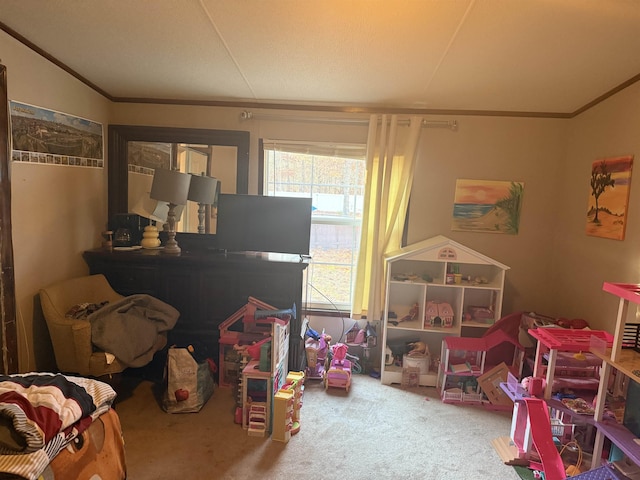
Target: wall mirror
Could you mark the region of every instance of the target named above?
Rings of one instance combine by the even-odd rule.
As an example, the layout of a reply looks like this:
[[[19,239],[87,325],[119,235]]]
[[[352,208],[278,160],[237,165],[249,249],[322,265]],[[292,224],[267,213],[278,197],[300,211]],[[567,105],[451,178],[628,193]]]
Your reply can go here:
[[[176,168],[184,172],[198,174],[203,173],[220,179],[220,193],[248,193],[249,147],[249,132],[241,131],[119,125],[110,125],[108,129],[109,148],[108,153],[108,195],[108,212],[110,220],[115,214],[134,213],[147,201],[155,168]],[[194,204],[185,206],[184,217],[181,221],[178,229],[182,236],[193,233],[197,235],[197,204],[189,202]],[[208,209],[206,227],[207,233],[215,233],[215,222],[212,209]],[[145,204],[145,209],[149,210],[149,205]]]

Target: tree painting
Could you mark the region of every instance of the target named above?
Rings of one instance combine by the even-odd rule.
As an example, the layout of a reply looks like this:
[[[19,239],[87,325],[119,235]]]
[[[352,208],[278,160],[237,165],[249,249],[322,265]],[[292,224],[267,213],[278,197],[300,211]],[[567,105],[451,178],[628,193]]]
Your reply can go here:
[[[591,171],[586,231],[588,235],[620,240],[624,239],[627,220],[627,211],[630,187],[633,156],[622,156],[597,160],[593,162]]]
[[[517,234],[519,230],[524,187],[524,183],[520,182],[475,180],[457,179],[456,184],[452,230],[510,234]]]

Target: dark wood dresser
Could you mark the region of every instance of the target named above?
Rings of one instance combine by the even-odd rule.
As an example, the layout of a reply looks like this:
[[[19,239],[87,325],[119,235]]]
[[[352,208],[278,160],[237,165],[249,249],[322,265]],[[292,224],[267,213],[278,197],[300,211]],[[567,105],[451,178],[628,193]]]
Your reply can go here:
[[[271,254],[253,255],[206,252],[191,253],[183,251],[180,255],[167,255],[158,250],[113,251],[97,249],[84,252],[83,256],[92,274],[104,274],[114,289],[122,295],[149,294],[174,306],[181,313],[176,325],[169,335],[169,343],[181,345],[197,342],[204,342],[217,361],[219,349],[219,324],[247,303],[248,297],[254,297],[279,309],[291,308],[294,302],[297,308],[297,316],[290,325],[289,369],[297,371],[304,367],[304,343],[301,337],[301,316],[303,273],[308,263],[296,255]]]

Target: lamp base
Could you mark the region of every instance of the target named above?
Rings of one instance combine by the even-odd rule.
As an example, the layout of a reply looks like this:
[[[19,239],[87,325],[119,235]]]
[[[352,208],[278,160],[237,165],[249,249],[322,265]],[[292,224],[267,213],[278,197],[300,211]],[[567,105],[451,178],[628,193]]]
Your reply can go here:
[[[168,217],[167,222],[169,226],[168,235],[168,239],[164,246],[163,253],[168,254],[179,254],[181,250],[175,238],[176,234],[175,227],[175,204],[169,203]]]
[[[181,252],[181,248],[179,247],[177,242],[175,239],[176,232],[168,231],[168,239],[166,243],[162,252],[166,254],[178,254]]]

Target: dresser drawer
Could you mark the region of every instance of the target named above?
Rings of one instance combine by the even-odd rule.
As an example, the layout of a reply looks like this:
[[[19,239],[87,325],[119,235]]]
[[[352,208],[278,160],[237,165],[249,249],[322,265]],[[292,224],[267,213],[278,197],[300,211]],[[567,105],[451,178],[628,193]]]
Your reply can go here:
[[[157,296],[158,286],[158,269],[139,266],[125,267],[115,266],[111,266],[103,272],[114,289],[119,293],[123,295],[140,294],[148,294],[153,296]]]

